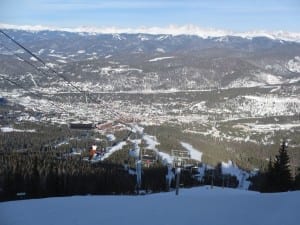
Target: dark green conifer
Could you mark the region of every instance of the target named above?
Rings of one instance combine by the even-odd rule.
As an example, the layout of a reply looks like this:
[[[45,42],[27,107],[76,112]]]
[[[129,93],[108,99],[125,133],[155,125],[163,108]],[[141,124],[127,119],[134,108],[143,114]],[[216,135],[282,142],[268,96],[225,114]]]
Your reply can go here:
[[[286,141],[283,141],[280,147],[278,156],[276,155],[274,164],[272,170],[268,172],[274,173],[273,174],[273,180],[272,185],[275,187],[272,187],[273,191],[278,192],[282,192],[290,190],[292,186],[292,178],[290,168],[289,158],[287,150],[287,145]]]

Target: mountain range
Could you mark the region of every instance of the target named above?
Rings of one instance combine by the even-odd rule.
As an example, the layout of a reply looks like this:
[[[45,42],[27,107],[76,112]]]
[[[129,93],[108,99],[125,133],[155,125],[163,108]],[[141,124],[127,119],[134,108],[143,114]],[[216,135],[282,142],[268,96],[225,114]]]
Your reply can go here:
[[[164,151],[169,152],[175,147],[181,148],[180,141],[191,144],[202,152],[206,160],[229,160],[251,162],[251,167],[258,165],[258,160],[264,160],[274,153],[282,138],[291,140],[290,148],[294,149],[295,164],[300,161],[299,142],[300,124],[299,120],[300,108],[300,50],[299,35],[286,32],[241,34],[213,30],[205,32],[196,27],[169,27],[169,29],[124,29],[60,29],[37,27],[1,26],[2,30],[43,60],[45,65],[1,34],[0,39],[0,95],[5,100],[42,113],[38,120],[46,121],[50,117],[58,123],[65,123],[74,120],[87,120],[95,122],[113,119],[116,111],[141,121],[151,135],[156,136]],[[39,98],[29,93],[28,90],[39,94]],[[17,120],[26,120],[24,114]],[[268,150],[261,152],[261,145]],[[30,121],[37,121],[29,116]]]

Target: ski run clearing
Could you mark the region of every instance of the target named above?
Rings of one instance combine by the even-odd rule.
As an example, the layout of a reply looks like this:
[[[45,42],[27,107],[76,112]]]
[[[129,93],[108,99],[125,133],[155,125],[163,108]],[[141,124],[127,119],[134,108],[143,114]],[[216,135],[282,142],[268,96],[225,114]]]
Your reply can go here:
[[[224,189],[215,187],[212,189],[208,186],[189,189],[180,189],[178,197],[174,192],[154,194],[142,196],[79,196],[41,199],[5,202],[0,203],[0,225],[57,225],[61,224],[66,225],[97,225],[101,224],[110,225],[130,224],[157,225],[201,225],[199,224],[209,225],[294,225],[299,223],[300,191],[292,192],[269,194],[262,194],[255,192],[233,189]]]
[[[202,152],[201,152],[198,150],[194,148],[193,147],[193,146],[187,143],[183,142],[181,142],[182,147],[189,151],[189,152],[191,159],[197,160],[197,161],[201,162],[202,160]]]

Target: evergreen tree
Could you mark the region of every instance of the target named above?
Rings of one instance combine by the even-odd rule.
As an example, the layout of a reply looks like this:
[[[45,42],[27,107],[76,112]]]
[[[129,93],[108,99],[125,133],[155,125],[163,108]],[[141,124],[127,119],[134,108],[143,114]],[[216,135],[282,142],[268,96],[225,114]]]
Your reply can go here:
[[[271,182],[273,186],[272,189],[276,192],[281,192],[290,190],[292,186],[292,178],[290,169],[289,158],[287,151],[287,145],[286,141],[283,141],[280,147],[278,156],[277,154],[275,160],[273,167],[269,172],[272,173],[273,182]]]
[[[275,191],[276,188],[275,187],[274,181],[276,174],[275,176],[274,166],[271,158],[270,156],[267,171],[265,174],[262,174],[263,180],[264,180],[262,185],[261,190],[263,192],[270,192]]]
[[[298,168],[298,173],[296,177],[295,178],[294,187],[296,190],[300,190],[300,168]]]

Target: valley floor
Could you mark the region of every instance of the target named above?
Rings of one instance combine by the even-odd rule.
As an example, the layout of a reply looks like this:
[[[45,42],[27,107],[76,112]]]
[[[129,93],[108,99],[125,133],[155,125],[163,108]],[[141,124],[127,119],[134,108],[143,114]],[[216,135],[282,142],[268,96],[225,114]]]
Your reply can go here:
[[[81,225],[85,224],[94,225],[98,224],[113,225],[125,224],[164,225],[200,224],[225,225],[229,224],[248,225],[284,225],[294,225],[299,223],[300,219],[299,211],[300,205],[300,191],[292,192],[269,194],[262,194],[255,192],[233,189],[224,189],[215,187],[212,189],[207,186],[180,190],[179,196],[175,196],[174,192],[156,194],[141,196],[80,196],[4,202],[0,203],[0,224],[5,225],[56,225],[60,224],[67,225]]]

